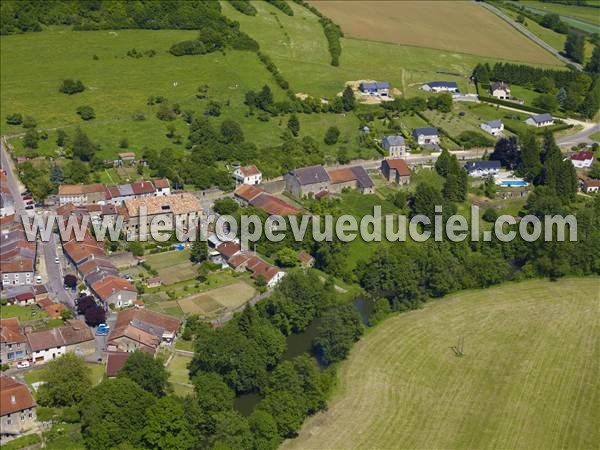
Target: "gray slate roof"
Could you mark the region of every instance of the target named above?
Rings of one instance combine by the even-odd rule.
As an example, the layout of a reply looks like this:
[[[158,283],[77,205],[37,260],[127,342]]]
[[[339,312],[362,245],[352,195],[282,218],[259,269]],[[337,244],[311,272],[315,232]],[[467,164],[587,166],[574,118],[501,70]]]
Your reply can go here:
[[[540,114],[532,116],[530,117],[537,123],[541,123],[549,121],[552,121],[553,119],[552,115],[548,113],[542,113],[544,114]]]
[[[430,82],[426,83],[426,85],[432,88],[438,87],[439,88],[445,87],[448,88],[458,88],[457,84],[456,82],[438,81],[432,81],[434,82]]]
[[[494,120],[486,122],[487,125],[493,128],[500,128],[502,125],[503,124],[501,120]]]
[[[382,142],[382,144],[385,148],[386,144],[388,146],[404,146],[405,142],[404,137],[403,137],[399,135],[392,135],[388,136],[385,136]]]
[[[491,83],[491,91],[493,91],[497,89],[501,89],[504,90],[509,89],[509,85],[506,83],[502,81],[495,81]]]
[[[329,176],[323,166],[319,165],[315,165],[317,166],[312,166],[296,169],[290,172],[293,176],[297,178],[300,185],[308,185],[316,183],[320,183],[329,182],[330,180]]]
[[[419,135],[430,136],[437,136],[439,133],[437,129],[438,128],[429,127],[425,127],[423,128],[417,128],[413,130],[412,135],[415,139],[417,139]]]
[[[361,82],[359,88],[362,90],[370,90],[389,89],[391,85],[387,82],[363,82],[362,84]]]
[[[465,169],[469,172],[477,170],[481,170],[500,169],[501,165],[500,161],[490,160],[481,160],[479,161],[470,161],[465,164]]]
[[[131,184],[124,184],[118,186],[119,192],[121,196],[133,196],[134,194]]]
[[[363,166],[355,166],[350,169],[355,174],[358,184],[363,188],[369,188],[374,187],[374,183],[366,171]]]

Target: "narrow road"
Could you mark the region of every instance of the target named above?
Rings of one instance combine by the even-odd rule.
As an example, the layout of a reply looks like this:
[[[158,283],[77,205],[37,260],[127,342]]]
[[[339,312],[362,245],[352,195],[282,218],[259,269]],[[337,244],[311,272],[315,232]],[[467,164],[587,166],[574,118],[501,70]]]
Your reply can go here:
[[[598,140],[593,140],[590,136],[595,133],[600,132],[600,124],[596,124],[594,125],[574,134],[562,137],[557,139],[557,144],[560,146],[574,146],[580,144],[589,144],[598,143]]]
[[[518,23],[497,8],[486,2],[476,2],[501,18],[523,34],[562,61],[567,64],[571,64],[579,70],[583,69],[581,65],[563,56],[560,52],[537,36],[522,25]]]
[[[17,216],[27,215],[27,211],[25,208],[25,204],[20,194],[21,190],[21,186],[18,180],[14,174],[14,168],[7,149],[6,137],[2,137],[0,140],[0,165],[7,175],[8,185],[13,199],[16,217]]]

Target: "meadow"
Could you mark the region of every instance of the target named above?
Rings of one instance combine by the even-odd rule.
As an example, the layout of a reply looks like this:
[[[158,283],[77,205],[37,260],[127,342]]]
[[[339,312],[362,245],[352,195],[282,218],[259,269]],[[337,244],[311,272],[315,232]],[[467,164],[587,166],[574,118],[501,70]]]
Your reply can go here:
[[[393,2],[377,1],[314,1],[313,5],[341,26],[344,33],[353,38],[430,48],[524,62],[542,64],[557,64],[555,57],[541,48],[489,11],[473,2],[438,1],[432,2],[410,1]]]
[[[535,13],[540,14],[545,14],[552,13],[560,15],[562,20],[571,26],[581,29],[590,33],[600,32],[600,9],[596,7],[580,5],[571,5],[556,3],[551,3],[534,0],[527,0],[516,2],[512,1],[508,2],[518,6],[523,6]],[[600,6],[600,2],[595,1],[596,6]]]
[[[600,439],[600,411],[597,407],[600,393],[597,308],[599,303],[599,278],[573,278],[554,282],[538,280],[507,284],[486,290],[468,291],[428,303],[423,309],[394,316],[378,325],[355,345],[348,359],[341,364],[337,389],[326,411],[308,419],[298,438],[285,442],[284,449],[416,448],[443,448],[582,449],[595,447]],[[464,339],[463,356],[457,356],[454,349]]]

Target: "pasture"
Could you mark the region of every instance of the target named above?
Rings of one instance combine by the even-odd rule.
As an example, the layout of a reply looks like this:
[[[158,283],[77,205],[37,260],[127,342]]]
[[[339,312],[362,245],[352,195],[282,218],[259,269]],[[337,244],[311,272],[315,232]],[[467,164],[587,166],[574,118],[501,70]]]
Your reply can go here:
[[[236,283],[206,291],[178,300],[178,303],[183,312],[187,314],[198,314],[203,317],[213,317],[222,312],[235,310],[239,308],[249,301],[256,293],[255,289],[249,284],[241,280]]]
[[[189,258],[190,252],[188,248],[182,251],[176,250],[154,254],[146,257],[146,261],[153,269],[157,270],[163,284],[170,285],[196,277],[197,270],[195,266],[190,262]]]
[[[600,32],[600,13],[598,7],[579,5],[557,4],[534,0],[527,0],[518,2],[510,1],[513,5],[523,6],[531,11],[542,15],[551,13],[558,14],[564,22],[573,27],[578,28],[589,33]],[[595,1],[596,6],[600,6],[600,2]]]
[[[468,291],[426,304],[423,309],[393,316],[377,326],[354,346],[348,359],[341,365],[337,389],[326,411],[308,419],[297,439],[287,441],[282,447],[288,449],[413,448],[440,448],[583,449],[596,447],[600,439],[600,411],[597,407],[600,392],[598,335],[599,331],[598,315],[600,278],[572,278],[558,281],[536,280],[508,284],[486,290]],[[453,348],[464,337],[463,357],[456,356]]]
[[[375,1],[312,1],[314,6],[341,26],[344,33],[353,38],[430,48],[509,60],[514,60],[539,64],[558,64],[556,58],[528,39],[497,16],[473,2],[435,1],[403,1],[397,2]]]

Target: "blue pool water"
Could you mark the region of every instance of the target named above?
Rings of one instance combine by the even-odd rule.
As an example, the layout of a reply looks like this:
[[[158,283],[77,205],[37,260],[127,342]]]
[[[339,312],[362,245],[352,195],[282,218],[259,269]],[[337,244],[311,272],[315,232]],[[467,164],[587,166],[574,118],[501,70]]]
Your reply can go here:
[[[181,251],[185,249],[185,246],[182,244],[178,244],[174,245],[175,246],[173,247],[177,250]]]
[[[527,181],[521,180],[502,180],[500,183],[501,186],[508,187],[523,187],[528,185]]]

